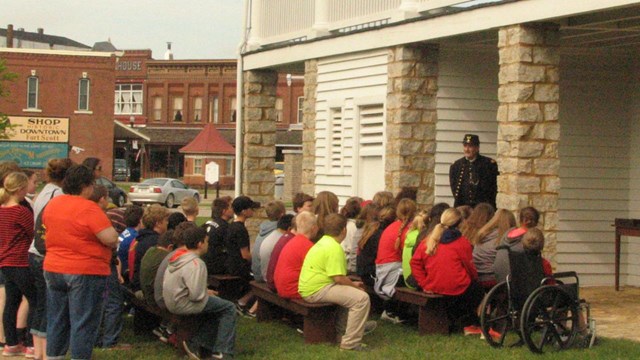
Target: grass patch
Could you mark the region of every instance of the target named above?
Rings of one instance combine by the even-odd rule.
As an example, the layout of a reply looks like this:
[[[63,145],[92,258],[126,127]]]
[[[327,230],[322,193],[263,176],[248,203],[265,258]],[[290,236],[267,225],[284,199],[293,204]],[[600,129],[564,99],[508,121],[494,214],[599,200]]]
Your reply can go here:
[[[600,343],[591,349],[571,349],[554,353],[546,353],[542,356],[531,353],[525,346],[516,348],[496,349],[492,348],[477,336],[454,335],[450,336],[418,336],[416,327],[380,322],[375,332],[365,337],[365,342],[370,345],[371,351],[366,353],[341,352],[337,346],[325,345],[305,345],[301,336],[292,328],[281,322],[259,323],[252,319],[240,318],[238,324],[238,332],[236,342],[236,359],[288,359],[295,360],[316,359],[320,360],[333,359],[449,359],[453,360],[508,359],[550,359],[554,360],[613,359],[640,359],[640,343],[627,340],[611,339],[600,339]],[[160,342],[153,336],[134,336],[132,332],[132,318],[127,318],[121,340],[134,345],[131,350],[94,350],[94,359],[102,360],[131,359],[175,359],[177,352],[172,348]]]

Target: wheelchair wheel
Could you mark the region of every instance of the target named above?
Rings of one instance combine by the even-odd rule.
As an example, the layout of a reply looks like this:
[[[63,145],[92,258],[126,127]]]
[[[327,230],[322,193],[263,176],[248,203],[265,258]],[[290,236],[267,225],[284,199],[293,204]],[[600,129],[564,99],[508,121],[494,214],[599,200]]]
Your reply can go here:
[[[547,285],[537,289],[528,297],[522,310],[521,325],[521,332],[525,342],[531,351],[537,353],[543,353],[544,349],[560,350],[569,347],[572,343],[577,332],[579,314],[578,304],[569,293],[555,285]]]
[[[509,308],[509,298],[507,284],[506,282],[501,282],[492,288],[482,301],[481,306],[480,320],[482,333],[487,342],[493,347],[502,347],[505,343],[508,332],[514,330],[512,314]]]

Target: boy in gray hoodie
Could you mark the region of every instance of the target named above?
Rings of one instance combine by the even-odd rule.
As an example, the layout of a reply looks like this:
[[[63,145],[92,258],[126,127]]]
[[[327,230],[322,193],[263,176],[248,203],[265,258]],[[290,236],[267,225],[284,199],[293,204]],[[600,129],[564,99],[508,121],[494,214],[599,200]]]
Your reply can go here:
[[[192,338],[183,342],[184,349],[192,359],[214,358],[219,359],[233,358],[236,330],[236,320],[235,307],[233,303],[215,296],[215,292],[207,289],[207,267],[200,257],[208,251],[208,240],[205,230],[194,224],[183,231],[182,236],[185,242],[186,249],[180,249],[174,252],[169,261],[163,283],[163,297],[168,310],[174,314],[185,315],[199,315],[200,323],[197,330]]]

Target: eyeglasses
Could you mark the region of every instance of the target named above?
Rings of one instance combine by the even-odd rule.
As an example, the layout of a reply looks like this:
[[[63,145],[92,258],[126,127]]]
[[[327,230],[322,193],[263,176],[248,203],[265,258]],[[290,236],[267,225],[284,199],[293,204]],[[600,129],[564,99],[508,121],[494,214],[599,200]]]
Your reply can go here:
[[[94,169],[97,170],[101,171],[102,170],[102,166],[98,166]]]

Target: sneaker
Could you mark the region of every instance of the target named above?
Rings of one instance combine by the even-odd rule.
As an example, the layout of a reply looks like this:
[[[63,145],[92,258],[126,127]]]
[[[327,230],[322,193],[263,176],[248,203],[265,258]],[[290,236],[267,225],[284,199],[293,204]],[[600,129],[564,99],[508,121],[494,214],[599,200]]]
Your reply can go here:
[[[352,348],[340,348],[341,351],[345,351],[364,352],[369,352],[370,350],[370,349],[367,344],[361,343]]]
[[[27,358],[35,358],[35,354],[34,347],[25,347],[25,355],[23,355]]]
[[[201,360],[199,349],[198,348],[197,350],[195,345],[188,343],[190,342],[186,340],[184,341],[183,342],[183,347],[189,358],[196,360]]]
[[[304,333],[303,329],[298,327],[297,326],[296,330],[299,334],[303,335]]]
[[[488,330],[489,334],[492,338],[493,339],[499,339],[502,335],[502,334],[498,332],[491,328],[490,327],[489,332]],[[486,339],[483,333],[481,333],[480,339],[485,340],[487,340]]]
[[[463,331],[465,336],[472,335],[478,335],[482,334],[482,331],[480,327],[475,325],[472,325],[464,327]]]
[[[163,336],[164,332],[164,328],[162,326],[158,326],[152,330],[152,332],[155,336],[159,337]]]
[[[246,306],[243,306],[238,303],[235,303],[236,311],[237,314],[246,318],[256,318],[256,314],[248,310]]]
[[[377,327],[377,322],[372,320],[370,321],[366,321],[364,328],[364,335],[367,335],[374,331]]]
[[[219,352],[215,352],[211,354],[207,359],[232,359],[232,356],[228,354],[225,355],[225,354]]]
[[[168,336],[167,341],[168,344],[172,345],[177,348],[178,347],[177,340],[177,335],[174,333],[172,333],[172,334]]]
[[[398,316],[392,313],[385,311],[384,310],[380,317],[381,321],[382,320],[388,321],[395,324],[400,324],[404,322],[405,321]]]
[[[18,344],[18,345],[11,346],[5,345],[3,349],[2,355],[7,357],[14,356],[24,356],[25,354],[25,347],[22,345]]]

